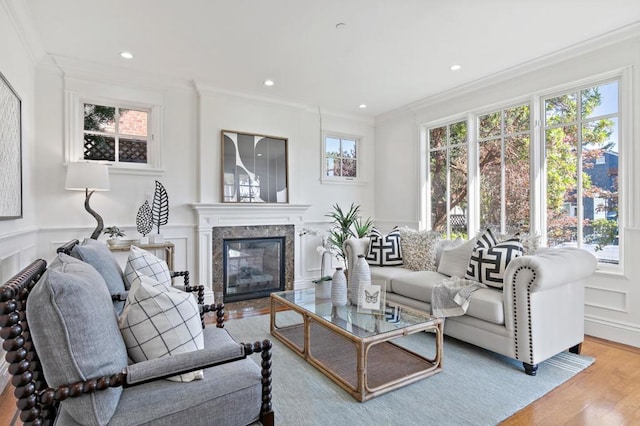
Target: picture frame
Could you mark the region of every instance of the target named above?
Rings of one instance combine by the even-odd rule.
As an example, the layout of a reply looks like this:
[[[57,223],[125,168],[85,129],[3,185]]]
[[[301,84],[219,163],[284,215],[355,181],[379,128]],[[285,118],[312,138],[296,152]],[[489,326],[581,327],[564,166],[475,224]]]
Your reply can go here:
[[[386,286],[384,282],[373,284],[367,284],[360,287],[360,292],[362,292],[362,297],[358,298],[357,312],[378,315],[385,315],[386,311]]]
[[[226,203],[288,203],[288,138],[228,130],[221,130],[222,161],[222,201]]]
[[[6,220],[19,219],[23,217],[22,171],[22,122],[21,99],[15,90],[2,73],[0,73],[0,194],[0,220]]]

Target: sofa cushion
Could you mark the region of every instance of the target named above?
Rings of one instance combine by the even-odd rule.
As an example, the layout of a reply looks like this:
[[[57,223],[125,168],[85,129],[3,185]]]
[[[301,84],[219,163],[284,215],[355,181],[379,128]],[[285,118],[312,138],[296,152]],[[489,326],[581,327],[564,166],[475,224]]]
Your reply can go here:
[[[439,234],[433,231],[419,231],[406,227],[400,229],[404,267],[416,271],[428,270],[433,271],[437,268],[435,266],[436,252],[436,246]]]
[[[125,268],[124,277],[130,287],[136,277],[136,272],[152,278],[160,284],[171,286],[172,282],[170,272],[165,261],[157,257],[148,251],[132,245],[129,254]]]
[[[110,294],[122,294],[129,288],[123,278],[123,272],[118,263],[114,255],[104,243],[86,237],[83,242],[74,246],[71,255],[91,265],[99,272],[107,286]],[[118,314],[120,314],[125,303],[120,301],[112,304]]]
[[[387,292],[393,291],[392,283],[394,279],[401,276],[406,274],[414,272],[404,267],[382,267],[370,266],[371,280],[371,284],[376,285],[380,285],[384,284]]]
[[[403,260],[401,248],[400,232],[397,226],[388,234],[384,235],[376,228],[372,228],[369,234],[370,241],[368,251],[366,258],[367,263],[372,266],[399,266],[403,265]]]
[[[435,271],[413,271],[409,273],[401,275],[392,279],[392,285],[393,293],[424,302],[430,303],[433,288],[449,277]]]
[[[438,267],[437,271],[441,273],[449,276],[464,277],[469,264],[470,257],[476,243],[475,239],[472,239],[458,246],[443,250]]]
[[[101,275],[89,264],[61,253],[53,261],[29,295],[26,313],[32,338],[40,359],[48,386],[55,387],[121,372],[127,365],[127,355],[125,346],[117,324],[117,319],[108,289]],[[79,423],[92,425],[107,424],[115,411],[123,388],[110,388],[104,391],[94,393],[78,398],[70,398],[61,402],[61,407]]]
[[[135,272],[124,309],[119,321],[119,325],[124,339],[129,357],[136,362],[192,351],[204,348],[202,328],[197,302],[193,294],[187,293],[159,283],[151,278]],[[171,377],[169,380],[186,382],[202,378],[202,370]]]
[[[492,246],[487,248],[481,247],[476,247],[473,251],[469,261],[469,265],[465,277],[499,289],[503,287],[504,275],[506,268],[511,260],[516,258],[522,256],[523,252],[522,244],[516,239],[512,239]]]
[[[475,291],[472,295],[465,315],[496,324],[500,325],[504,325],[505,320],[504,307],[503,292],[497,289],[489,288],[483,288]]]

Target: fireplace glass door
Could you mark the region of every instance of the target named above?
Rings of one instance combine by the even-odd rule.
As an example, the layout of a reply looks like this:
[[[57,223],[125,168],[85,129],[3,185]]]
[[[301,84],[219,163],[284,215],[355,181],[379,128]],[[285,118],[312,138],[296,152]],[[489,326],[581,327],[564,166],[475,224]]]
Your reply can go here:
[[[267,238],[225,239],[223,243],[223,280],[224,302],[243,300],[266,297],[272,292],[284,290],[284,259],[285,237],[268,237]]]

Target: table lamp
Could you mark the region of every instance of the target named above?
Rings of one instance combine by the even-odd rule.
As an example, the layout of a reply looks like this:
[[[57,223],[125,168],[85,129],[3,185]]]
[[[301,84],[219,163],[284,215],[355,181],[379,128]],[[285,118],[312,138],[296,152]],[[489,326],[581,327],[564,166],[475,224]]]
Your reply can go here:
[[[109,179],[108,166],[104,164],[88,162],[77,162],[68,164],[65,186],[67,190],[85,190],[85,200],[84,204],[85,208],[97,221],[97,226],[91,235],[91,239],[98,239],[104,227],[104,223],[102,217],[95,212],[89,205],[91,195],[96,191],[109,191]]]

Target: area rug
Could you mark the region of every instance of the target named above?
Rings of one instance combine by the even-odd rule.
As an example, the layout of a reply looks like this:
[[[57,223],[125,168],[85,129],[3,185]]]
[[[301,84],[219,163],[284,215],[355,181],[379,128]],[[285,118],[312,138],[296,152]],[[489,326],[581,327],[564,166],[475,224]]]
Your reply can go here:
[[[268,338],[274,343],[272,360],[273,380],[272,400],[277,424],[290,425],[477,425],[495,425],[561,384],[593,363],[594,358],[564,352],[542,363],[535,377],[526,375],[519,362],[445,336],[444,347],[443,369],[440,373],[362,403],[358,402],[324,375],[269,334],[269,315],[263,315],[225,322],[225,327],[237,341],[248,343]],[[418,333],[403,338],[403,345],[415,351],[429,355],[434,353],[434,334]],[[259,358],[252,356],[258,363]]]

